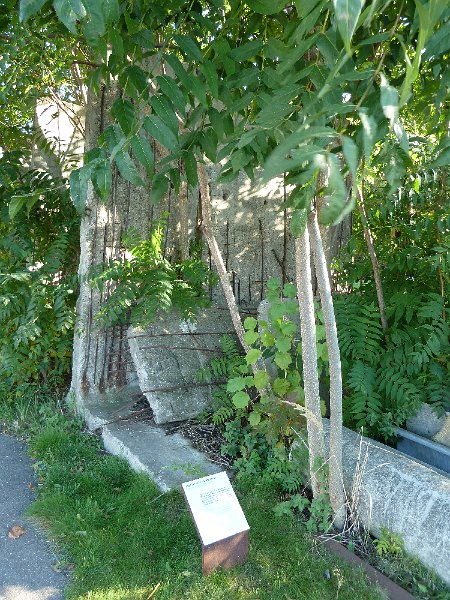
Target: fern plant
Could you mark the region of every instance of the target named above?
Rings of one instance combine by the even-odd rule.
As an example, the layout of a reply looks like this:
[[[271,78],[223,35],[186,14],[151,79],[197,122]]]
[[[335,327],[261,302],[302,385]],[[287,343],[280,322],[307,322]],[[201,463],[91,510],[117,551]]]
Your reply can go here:
[[[52,178],[45,172],[25,169],[22,165],[22,154],[15,152],[5,154],[0,160],[0,331],[0,383],[7,388],[29,382],[38,382],[50,378],[64,378],[70,368],[77,287],[78,243],[79,219],[70,201],[64,180]]]
[[[344,418],[350,426],[364,429],[367,434],[387,439],[395,435],[395,427],[401,425],[418,410],[422,402],[429,403],[439,414],[449,407],[448,364],[449,336],[449,327],[444,317],[447,311],[442,297],[437,294],[396,293],[388,300],[387,313],[391,325],[387,341],[382,335],[378,312],[373,302],[365,305],[363,297],[338,297],[335,303],[346,396],[344,400]]]
[[[134,230],[130,230],[124,240],[124,244],[126,252],[121,260],[113,260],[103,265],[99,265],[90,273],[91,285],[106,294],[102,306],[96,317],[101,325],[107,327],[118,323],[129,322],[143,326],[150,325],[158,311],[176,310],[186,319],[193,319],[198,309],[209,305],[205,284],[214,282],[214,278],[204,262],[196,258],[173,263],[164,257],[163,244],[164,221],[162,221],[152,229],[147,239],[141,239]]]

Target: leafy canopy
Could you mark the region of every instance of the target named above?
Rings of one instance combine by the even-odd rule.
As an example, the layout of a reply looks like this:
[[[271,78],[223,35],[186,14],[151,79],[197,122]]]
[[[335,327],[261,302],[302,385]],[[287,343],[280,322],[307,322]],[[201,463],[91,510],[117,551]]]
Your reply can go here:
[[[112,108],[114,123],[103,133],[98,150],[87,157],[86,164],[71,176],[71,194],[76,206],[82,209],[86,198],[87,182],[91,178],[102,196],[109,194],[111,163],[115,163],[122,176],[134,185],[151,184],[151,201],[158,201],[170,185],[178,189],[183,178],[192,186],[197,182],[195,163],[205,157],[223,164],[221,175],[224,181],[233,179],[242,168],[252,178],[257,167],[263,165],[265,180],[283,174],[292,188],[287,204],[293,209],[292,229],[295,235],[301,231],[320,170],[329,174],[321,217],[325,223],[338,222],[353,206],[346,175],[355,180],[362,161],[370,165],[374,148],[382,151],[385,178],[395,186],[408,161],[409,142],[400,115],[416,93],[421,94],[430,129],[439,137],[445,136],[441,123],[448,120],[448,65],[450,8],[445,0],[412,0],[364,3],[360,0],[296,0],[294,4],[261,0],[148,2],[120,3],[116,0],[54,0],[52,8],[70,33],[81,37],[91,50],[97,66],[88,79],[94,90],[117,79],[124,93]],[[20,12],[24,22],[51,5],[43,0],[22,0]],[[169,153],[155,171],[148,136],[155,138]],[[148,183],[139,174],[136,162],[143,166]],[[444,147],[439,160],[447,162],[448,149]],[[180,175],[179,160],[185,163],[185,173]]]

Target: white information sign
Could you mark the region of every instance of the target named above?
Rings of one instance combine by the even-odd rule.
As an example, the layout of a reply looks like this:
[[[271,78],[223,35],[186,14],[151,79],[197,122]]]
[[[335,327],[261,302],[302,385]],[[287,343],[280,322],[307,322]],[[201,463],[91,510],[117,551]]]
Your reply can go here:
[[[241,532],[249,530],[249,526],[226,472],[222,472],[182,484],[185,495],[195,521],[201,539],[204,546],[217,542]]]

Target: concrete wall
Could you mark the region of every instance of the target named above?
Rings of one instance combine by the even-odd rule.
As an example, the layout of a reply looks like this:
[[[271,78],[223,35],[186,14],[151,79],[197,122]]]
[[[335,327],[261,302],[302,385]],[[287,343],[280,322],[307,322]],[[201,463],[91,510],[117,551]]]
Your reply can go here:
[[[361,523],[375,535],[379,536],[383,527],[401,536],[406,550],[432,569],[450,585],[450,478],[431,468],[406,456],[394,449],[359,435],[344,427],[343,438],[343,478],[348,497]]]
[[[59,105],[49,101],[45,102],[41,101],[36,106],[33,126],[35,139],[32,149],[32,158],[31,167],[36,168],[44,168],[56,176],[63,176],[68,177],[72,169],[76,168],[81,165],[85,142],[85,108],[73,103],[60,101]]]

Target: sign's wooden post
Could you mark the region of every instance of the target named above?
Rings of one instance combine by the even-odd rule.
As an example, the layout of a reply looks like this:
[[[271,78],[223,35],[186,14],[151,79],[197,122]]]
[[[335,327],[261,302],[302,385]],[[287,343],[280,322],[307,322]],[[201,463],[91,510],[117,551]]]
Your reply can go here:
[[[227,569],[246,561],[248,554],[248,536],[249,526],[226,473],[222,472],[185,483],[181,486],[193,517],[196,528],[202,543],[202,559],[203,573],[208,574],[218,567]]]

